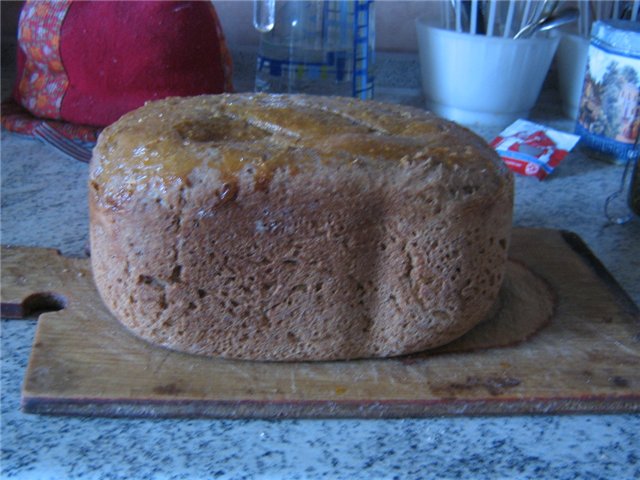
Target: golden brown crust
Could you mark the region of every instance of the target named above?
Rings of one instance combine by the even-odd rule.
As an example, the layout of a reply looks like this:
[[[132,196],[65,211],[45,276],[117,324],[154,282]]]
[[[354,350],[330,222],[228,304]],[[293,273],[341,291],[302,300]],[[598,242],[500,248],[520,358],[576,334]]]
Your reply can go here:
[[[149,341],[187,352],[238,358],[273,360],[322,360],[398,355],[441,345],[461,335],[484,318],[494,302],[502,282],[511,227],[512,178],[491,149],[472,133],[417,109],[339,98],[245,94],[195,97],[154,102],[122,118],[102,133],[92,159],[90,188],[92,259],[96,282],[106,304],[127,327]]]

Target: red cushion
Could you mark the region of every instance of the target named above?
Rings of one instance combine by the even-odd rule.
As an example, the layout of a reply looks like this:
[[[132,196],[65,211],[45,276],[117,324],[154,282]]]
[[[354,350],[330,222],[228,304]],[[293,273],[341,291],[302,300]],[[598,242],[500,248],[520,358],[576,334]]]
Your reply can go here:
[[[61,118],[70,122],[94,125],[106,125],[115,121],[124,113],[140,106],[147,100],[205,93],[222,93],[225,89],[225,76],[221,40],[216,15],[210,2],[146,2],[73,2],[67,14],[60,34],[60,55],[70,83],[61,104]]]
[[[142,105],[145,101],[172,96],[184,96],[208,93],[218,93],[231,90],[231,61],[214,7],[209,1],[104,1],[43,2],[32,0],[26,2],[21,15],[18,43],[17,78],[14,94],[15,100],[37,118],[61,120],[75,124],[103,127],[115,121],[123,114]]]

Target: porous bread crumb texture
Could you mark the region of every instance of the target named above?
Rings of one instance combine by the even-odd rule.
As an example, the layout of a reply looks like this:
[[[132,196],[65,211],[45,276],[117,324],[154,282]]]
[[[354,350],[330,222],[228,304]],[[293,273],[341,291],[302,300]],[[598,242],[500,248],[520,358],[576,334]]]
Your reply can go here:
[[[504,276],[510,233],[513,189],[511,176],[488,146],[468,131],[418,110],[372,102],[304,96],[220,95],[154,102],[120,120],[101,135],[91,166],[90,190],[92,261],[96,283],[107,306],[131,331],[150,342],[189,353],[257,360],[331,360],[400,355],[439,346],[460,336],[486,317],[497,298]]]

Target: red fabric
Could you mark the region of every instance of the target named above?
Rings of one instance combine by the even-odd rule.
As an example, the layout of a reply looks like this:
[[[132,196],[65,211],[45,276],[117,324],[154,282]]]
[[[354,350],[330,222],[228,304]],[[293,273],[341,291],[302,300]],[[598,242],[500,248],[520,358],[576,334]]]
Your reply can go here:
[[[72,2],[62,26],[60,37],[60,54],[69,82],[61,107],[61,118],[69,122],[101,126],[112,123],[125,113],[142,105],[145,101],[170,96],[183,96],[207,93],[220,93],[229,88],[229,79],[224,67],[229,61],[216,14],[210,2],[99,2]]]
[[[97,127],[72,123],[56,120],[43,119],[35,116],[12,98],[9,98],[1,103],[1,117],[0,121],[3,127],[10,131],[30,136],[34,136],[34,131],[43,123],[47,123],[61,134],[71,140],[93,144],[95,143],[102,127]]]
[[[47,123],[68,138],[83,143],[93,143],[102,128],[116,120],[123,114],[142,105],[145,101],[170,96],[231,91],[232,70],[231,57],[226,46],[222,29],[214,8],[210,2],[171,1],[117,2],[63,0],[53,1],[27,0],[21,12],[18,34],[17,73],[12,98],[2,102],[0,123],[8,130],[32,136],[41,123]]]
[[[20,80],[24,77],[24,73],[26,61],[26,57],[19,45],[16,51],[16,80],[13,87],[12,94],[12,99],[16,102],[22,105],[22,100],[20,92]]]

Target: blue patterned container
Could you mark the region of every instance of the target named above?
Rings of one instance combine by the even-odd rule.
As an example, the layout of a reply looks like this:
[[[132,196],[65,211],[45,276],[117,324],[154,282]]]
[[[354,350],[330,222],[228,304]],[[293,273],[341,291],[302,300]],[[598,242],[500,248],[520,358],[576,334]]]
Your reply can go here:
[[[581,136],[581,143],[606,154],[610,158],[624,162],[633,155],[635,141],[640,130],[640,23],[633,21],[617,20],[597,21],[593,24],[586,71],[575,132]]]

